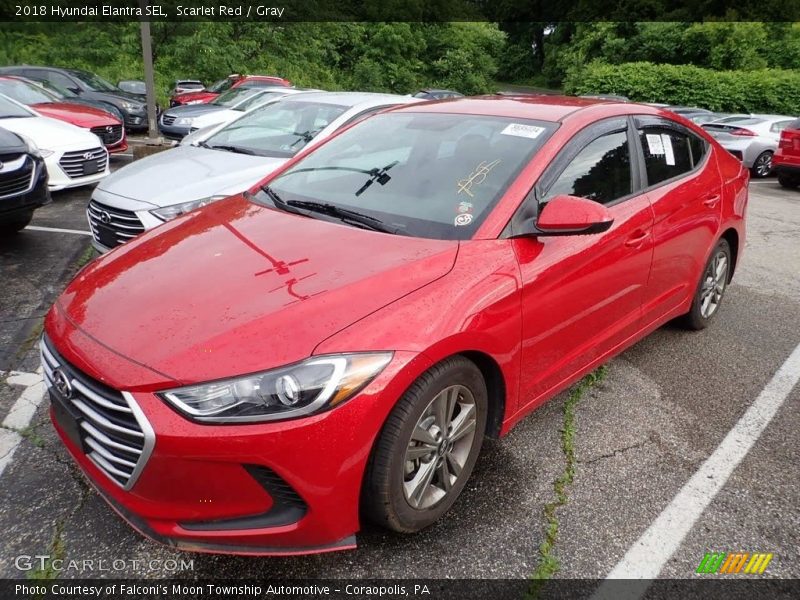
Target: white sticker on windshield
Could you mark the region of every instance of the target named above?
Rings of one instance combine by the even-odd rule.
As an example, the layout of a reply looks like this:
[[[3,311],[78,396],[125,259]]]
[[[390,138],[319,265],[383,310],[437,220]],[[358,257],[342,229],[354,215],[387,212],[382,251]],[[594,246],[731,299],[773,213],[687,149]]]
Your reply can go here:
[[[646,136],[648,148],[650,155],[660,155],[664,154],[664,147],[661,136],[657,134],[647,134]]]
[[[668,134],[663,134],[661,135],[665,156],[666,164],[670,166],[675,166],[675,158],[672,145],[671,138]]]
[[[546,130],[542,127],[530,125],[512,123],[502,130],[501,134],[534,139]]]

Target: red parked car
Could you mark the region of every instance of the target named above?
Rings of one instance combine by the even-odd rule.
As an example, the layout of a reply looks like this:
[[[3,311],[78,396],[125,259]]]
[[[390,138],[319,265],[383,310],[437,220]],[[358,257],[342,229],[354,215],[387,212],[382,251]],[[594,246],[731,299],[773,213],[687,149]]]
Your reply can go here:
[[[206,103],[210,102],[227,90],[239,87],[264,87],[281,86],[288,87],[292,85],[288,80],[275,76],[247,75],[242,75],[234,74],[215,83],[206,89],[201,91],[188,92],[177,94],[173,94],[170,99],[170,107],[182,105]]]
[[[0,75],[0,93],[30,107],[43,116],[64,121],[82,128],[88,129],[100,138],[109,153],[118,153],[126,151],[128,147],[125,131],[121,120],[109,113],[100,109],[85,105],[63,102],[57,97],[39,85],[20,77],[8,75]]]
[[[363,517],[400,532],[414,532],[433,523],[453,505],[467,482],[485,436],[498,437],[554,395],[669,320],[680,318],[690,329],[703,329],[716,315],[745,244],[748,171],[699,127],[672,113],[648,106],[558,97],[487,97],[414,104],[369,117],[294,159],[250,191],[196,210],[143,234],[89,264],[66,289],[47,315],[41,349],[55,427],[70,453],[107,501],[140,532],[185,550],[250,554],[312,553],[353,547]]]
[[[797,188],[800,184],[800,119],[796,119],[785,128],[781,133],[778,148],[772,158],[772,168],[777,174],[778,180],[781,186],[789,188]]]

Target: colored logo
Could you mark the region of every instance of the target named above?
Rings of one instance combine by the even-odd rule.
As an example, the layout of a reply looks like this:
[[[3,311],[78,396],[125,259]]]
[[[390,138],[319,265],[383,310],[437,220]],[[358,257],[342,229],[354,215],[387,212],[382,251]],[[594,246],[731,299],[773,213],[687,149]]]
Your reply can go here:
[[[698,567],[696,572],[702,574],[763,574],[773,557],[773,553],[734,553],[716,552],[714,553],[706,553]]]

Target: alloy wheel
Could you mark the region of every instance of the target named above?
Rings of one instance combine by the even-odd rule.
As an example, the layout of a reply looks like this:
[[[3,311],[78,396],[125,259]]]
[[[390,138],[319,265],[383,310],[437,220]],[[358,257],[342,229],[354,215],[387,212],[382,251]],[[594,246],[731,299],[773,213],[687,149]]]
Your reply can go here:
[[[415,426],[405,453],[403,490],[406,500],[411,507],[420,510],[432,507],[445,498],[459,478],[468,459],[476,431],[476,409],[475,398],[469,389],[461,385],[454,385],[446,388],[437,394],[422,413]]]
[[[721,301],[727,281],[729,264],[727,255],[724,251],[719,251],[707,267],[700,292],[700,298],[701,302],[700,309],[701,315],[706,319],[712,316],[716,311]]]
[[[772,154],[768,152],[764,152],[756,159],[755,168],[756,174],[760,177],[766,177],[771,172],[772,168]]]

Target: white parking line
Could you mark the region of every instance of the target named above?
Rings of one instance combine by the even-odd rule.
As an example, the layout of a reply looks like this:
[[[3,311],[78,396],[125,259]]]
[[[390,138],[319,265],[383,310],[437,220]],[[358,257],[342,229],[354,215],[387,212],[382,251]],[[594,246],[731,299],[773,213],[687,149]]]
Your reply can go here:
[[[593,598],[620,598],[623,591],[624,598],[639,598],[647,589],[651,580],[657,577],[666,563],[677,550],[700,516],[759,438],[800,379],[800,345],[798,345],[764,388],[756,399],[715,450],[612,570]],[[638,584],[622,586],[611,581],[616,579],[632,579],[643,580]]]
[[[67,229],[59,228],[55,228],[36,226],[29,225],[24,229],[28,230],[50,232],[67,233],[91,236],[91,232],[82,230]]]
[[[23,439],[19,432],[29,425],[46,394],[46,386],[43,380],[40,367],[37,373],[28,373],[12,372],[6,380],[9,384],[26,386],[3,421],[0,431],[0,477],[11,462],[15,452]]]

